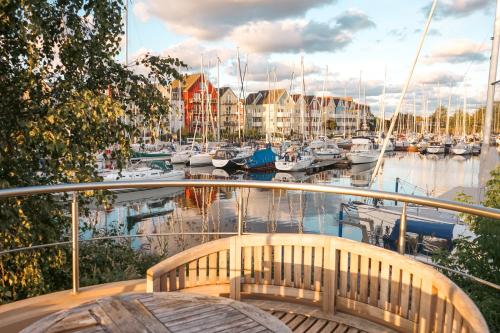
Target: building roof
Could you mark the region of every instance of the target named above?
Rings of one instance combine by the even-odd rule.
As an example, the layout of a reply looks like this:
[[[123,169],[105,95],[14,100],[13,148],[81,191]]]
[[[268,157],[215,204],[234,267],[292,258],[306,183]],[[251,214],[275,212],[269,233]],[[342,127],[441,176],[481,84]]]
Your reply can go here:
[[[194,73],[196,74],[185,75],[181,86],[183,91],[186,91],[190,89],[192,85],[196,83],[202,76],[202,74],[200,73]],[[172,85],[172,89],[176,89],[179,88],[180,81],[178,80],[174,80],[171,85]]]
[[[246,99],[246,104],[249,105],[253,104],[256,105],[262,105],[273,104],[277,102],[285,93],[286,95],[286,90],[284,89],[274,89],[270,90],[262,90],[258,92],[249,94]]]

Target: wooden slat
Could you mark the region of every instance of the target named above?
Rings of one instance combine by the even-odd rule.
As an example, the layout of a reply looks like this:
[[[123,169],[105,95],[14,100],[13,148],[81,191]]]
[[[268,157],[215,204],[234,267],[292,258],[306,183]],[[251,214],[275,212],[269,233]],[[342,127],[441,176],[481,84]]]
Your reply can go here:
[[[304,249],[303,268],[304,272],[303,281],[303,288],[306,289],[311,289],[312,264],[312,247],[308,246],[305,246]]]
[[[314,281],[314,290],[317,291],[321,291],[322,281],[322,273],[324,252],[322,247],[318,246],[314,248]]]
[[[286,324],[287,324],[293,320],[296,316],[296,314],[292,313],[287,313],[285,316],[280,319],[280,320]]]
[[[160,277],[160,290],[157,291],[168,291],[169,289],[169,276],[168,272],[164,274]]]
[[[293,280],[294,280],[293,284],[295,288],[303,288],[302,275],[302,250],[303,252],[302,246],[296,245],[295,245],[293,250],[294,252],[293,257],[293,261],[294,273]]]
[[[340,250],[340,282],[339,295],[342,297],[347,297],[348,275],[348,269],[349,265],[348,258],[348,251],[344,250]]]
[[[392,265],[391,281],[391,285],[390,300],[391,306],[390,311],[394,313],[398,313],[399,315],[400,293],[401,270],[398,266]]]
[[[284,254],[283,258],[284,270],[284,285],[288,287],[292,287],[292,255],[293,251],[292,246],[284,246]]]
[[[403,270],[402,273],[401,293],[400,300],[400,309],[399,314],[405,318],[408,318],[409,310],[410,299],[411,281],[411,275],[407,270]]]
[[[262,255],[263,247],[261,246],[258,246],[254,247],[254,283],[259,284],[261,283],[262,279],[262,271],[263,273],[262,264]]]
[[[239,300],[241,296],[240,294],[241,286],[242,253],[241,248],[241,241],[240,237],[232,237],[230,244],[230,268],[230,297],[233,299]]]
[[[296,315],[294,319],[287,324],[287,325],[293,332],[299,325],[306,320],[306,317],[302,315]]]
[[[371,258],[370,263],[370,285],[369,304],[374,306],[378,306],[379,283],[380,279],[380,261],[377,260],[373,258]]]
[[[369,258],[366,256],[361,256],[360,261],[360,269],[359,290],[359,301],[366,303],[368,302],[369,274]]]
[[[337,282],[336,274],[337,260],[338,252],[334,246],[331,241],[325,243],[324,250],[324,271],[323,282],[324,286],[323,291],[323,312],[328,313],[335,313],[336,288]]]
[[[273,252],[274,262],[274,275],[273,284],[276,285],[282,285],[283,276],[282,271],[282,246],[280,245],[276,245],[278,246],[274,246]]]
[[[227,250],[223,250],[219,252],[219,275],[218,279],[220,283],[227,283],[228,281],[228,252]]]
[[[218,262],[217,253],[213,253],[208,256],[208,283],[211,284],[216,284],[217,280],[217,264]]]
[[[339,325],[338,323],[331,321],[329,321],[326,326],[325,326],[321,332],[333,332],[333,330],[337,328]]]
[[[294,332],[297,333],[302,333],[309,332],[309,329],[315,324],[318,319],[314,317],[308,317],[307,319],[302,322],[299,326],[294,329]]]
[[[168,273],[169,277],[169,291],[174,291],[178,289],[177,286],[177,273],[175,269]]]
[[[188,263],[189,273],[189,287],[193,287],[197,285],[197,260],[194,260]]]
[[[263,247],[263,251],[264,259],[263,266],[264,278],[263,283],[266,284],[271,284],[272,280],[271,281],[272,273],[272,247],[267,245]]]
[[[453,318],[454,308],[449,299],[446,299],[445,306],[445,316],[443,326],[443,333],[450,333],[452,332],[452,328]]]
[[[442,332],[445,314],[445,304],[446,300],[444,295],[443,294],[438,292],[437,295],[436,309],[435,313],[434,328],[433,330],[436,332]]]
[[[462,328],[462,317],[459,312],[455,309],[453,319],[452,328],[452,332],[460,332]]]
[[[380,294],[379,307],[385,310],[389,310],[389,301],[388,303],[389,291],[390,278],[389,273],[389,263],[385,262],[381,262],[381,266],[380,285]]]
[[[324,319],[318,319],[313,326],[311,326],[307,332],[310,333],[317,333],[321,332],[323,328],[327,325],[328,321]]]
[[[47,333],[57,333],[71,331],[81,331],[88,328],[96,329],[99,328],[98,323],[88,310],[86,311],[66,314],[66,317],[61,320],[54,323],[44,331]]]
[[[350,255],[350,283],[349,290],[350,298],[354,300],[357,300],[358,287],[358,282],[359,256],[356,254],[351,252]]]
[[[198,264],[199,269],[198,280],[198,284],[200,285],[204,285],[207,283],[208,277],[207,279],[208,271],[207,266],[208,256],[204,256],[200,258],[199,257]]]
[[[115,299],[106,299],[102,300],[97,300],[97,302],[101,308],[118,327],[120,330],[120,332],[126,333],[141,332],[146,330],[144,326],[135,319],[130,313],[121,303],[121,302]]]
[[[417,323],[419,310],[421,291],[422,283],[422,279],[419,275],[413,274],[412,279],[412,288],[411,305],[409,313],[409,319]]]
[[[183,289],[186,288],[186,265],[183,265],[179,266],[179,289]]]
[[[423,278],[422,283],[420,300],[419,313],[419,319],[418,324],[419,328],[419,332],[423,333],[425,332],[429,332],[433,324],[433,311],[432,306],[433,290],[432,283],[429,279]]]
[[[170,333],[170,331],[149,311],[139,300],[135,299],[136,300],[124,301],[123,300],[122,304],[132,315],[135,318],[139,321],[151,332],[166,333]]]
[[[249,283],[251,282],[252,268],[252,253],[253,248],[248,246],[247,246],[243,248],[243,255],[244,275],[244,281],[245,283]]]

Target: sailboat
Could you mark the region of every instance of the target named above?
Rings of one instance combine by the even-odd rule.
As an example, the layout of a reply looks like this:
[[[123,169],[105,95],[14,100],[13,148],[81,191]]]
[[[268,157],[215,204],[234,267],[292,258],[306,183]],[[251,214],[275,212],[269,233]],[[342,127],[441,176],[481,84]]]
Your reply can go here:
[[[432,143],[431,141],[427,147],[427,153],[432,154],[444,154],[445,152],[445,144],[437,141],[433,141]]]
[[[466,127],[467,105],[467,98],[466,94],[465,81],[464,84],[464,105],[462,115],[462,130],[463,132],[462,139],[457,142],[457,144],[453,145],[451,150],[453,154],[458,155],[468,155],[472,153],[472,147],[466,141]]]
[[[241,167],[245,165],[249,159],[253,154],[252,148],[248,147],[243,148],[223,148],[216,150],[216,151],[212,159],[212,165],[217,168],[224,168],[228,169]]]
[[[289,148],[283,157],[279,160],[275,162],[275,166],[277,170],[282,171],[301,171],[305,170],[313,163],[314,159],[312,155],[308,154],[304,151],[301,154],[299,151],[295,151],[293,148]]]

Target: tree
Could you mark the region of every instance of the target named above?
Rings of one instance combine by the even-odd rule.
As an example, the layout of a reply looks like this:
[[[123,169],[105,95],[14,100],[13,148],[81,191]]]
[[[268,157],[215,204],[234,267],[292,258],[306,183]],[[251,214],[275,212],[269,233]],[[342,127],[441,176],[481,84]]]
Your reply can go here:
[[[493,219],[468,215],[463,217],[476,238],[462,237],[454,240],[454,251],[450,252],[440,252],[433,258],[438,264],[473,275],[496,284],[500,284],[500,221]],[[465,291],[477,304],[488,323],[492,332],[500,332],[500,314],[499,309],[500,291],[475,282],[460,275],[444,271],[447,275]],[[488,207],[500,208],[500,165],[490,173],[492,177],[487,183],[486,195],[483,204]],[[461,196],[462,201],[467,201],[467,197]]]
[[[99,179],[95,168],[96,154],[111,146],[118,166],[123,167],[128,160],[131,141],[140,136],[140,126],[150,127],[168,114],[170,105],[158,89],[158,85],[165,85],[175,78],[181,79],[175,68],[185,65],[180,61],[171,57],[146,56],[136,60],[132,66],[126,66],[117,62],[123,30],[122,18],[123,6],[122,0],[99,1],[83,0],[30,1],[8,0],[0,3],[0,90],[2,94],[0,107],[0,188],[75,182],[95,181]],[[0,250],[53,242],[67,238],[69,221],[66,200],[47,195],[0,200]],[[65,248],[54,247],[47,249],[3,255],[0,262],[0,302],[6,302],[66,287],[70,280],[61,269],[67,260]],[[130,69],[140,67],[142,74]]]

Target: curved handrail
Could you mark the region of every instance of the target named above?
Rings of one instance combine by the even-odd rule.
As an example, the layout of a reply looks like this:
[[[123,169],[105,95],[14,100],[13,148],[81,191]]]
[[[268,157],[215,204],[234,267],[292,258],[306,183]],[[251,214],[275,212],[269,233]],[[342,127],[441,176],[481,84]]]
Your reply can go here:
[[[249,188],[275,189],[286,190],[301,190],[311,192],[317,192],[333,194],[367,197],[378,199],[404,202],[413,204],[445,209],[480,216],[496,219],[500,219],[500,210],[482,206],[456,202],[448,200],[438,199],[383,191],[379,191],[347,187],[318,184],[292,183],[281,183],[261,181],[239,181],[217,180],[174,180],[162,181],[159,180],[155,181],[121,181],[66,184],[24,187],[0,190],[0,198],[4,198],[42,194],[69,192],[75,192],[97,190],[112,190],[133,188],[134,189],[149,189],[167,187],[226,187]]]

